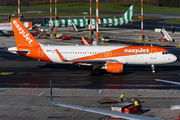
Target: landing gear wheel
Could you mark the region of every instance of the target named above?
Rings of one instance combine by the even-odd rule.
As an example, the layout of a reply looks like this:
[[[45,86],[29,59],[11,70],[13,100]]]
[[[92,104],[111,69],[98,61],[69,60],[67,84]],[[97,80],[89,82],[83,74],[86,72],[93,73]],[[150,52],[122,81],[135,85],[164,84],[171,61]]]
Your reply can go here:
[[[91,75],[96,75],[97,73],[97,71],[95,70],[91,70]]]
[[[155,73],[155,66],[153,65],[151,65],[152,71],[152,73]]]

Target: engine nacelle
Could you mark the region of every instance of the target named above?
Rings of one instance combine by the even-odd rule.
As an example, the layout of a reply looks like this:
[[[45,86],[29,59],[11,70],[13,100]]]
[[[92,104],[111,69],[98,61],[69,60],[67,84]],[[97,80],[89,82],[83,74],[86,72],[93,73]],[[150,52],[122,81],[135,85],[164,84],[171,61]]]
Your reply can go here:
[[[122,73],[123,71],[123,63],[106,63],[106,66],[103,68],[107,70],[107,72],[112,73]]]

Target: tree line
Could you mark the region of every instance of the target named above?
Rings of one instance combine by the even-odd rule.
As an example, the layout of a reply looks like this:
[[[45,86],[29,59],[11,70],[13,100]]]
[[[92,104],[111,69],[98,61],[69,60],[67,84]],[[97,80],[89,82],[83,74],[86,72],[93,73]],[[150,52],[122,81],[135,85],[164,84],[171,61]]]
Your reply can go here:
[[[156,6],[169,7],[180,7],[180,0],[143,0],[144,4]],[[139,5],[141,2],[141,0],[99,0],[99,3],[117,3],[119,5],[125,6],[129,6],[129,5],[138,3]],[[50,0],[20,0],[21,7],[22,6],[27,6],[42,5],[49,4],[50,2]],[[1,0],[0,5],[1,6],[17,6],[18,2],[18,0]],[[58,3],[89,3],[90,0],[57,0]],[[96,1],[97,0],[92,0],[92,3],[95,3]],[[55,0],[52,0],[52,2],[53,4]]]
[[[143,3],[149,5],[157,6],[166,7],[180,7],[180,0],[143,0]],[[118,0],[118,5],[127,6],[128,6],[134,3],[139,3],[140,5],[141,1],[142,0]]]

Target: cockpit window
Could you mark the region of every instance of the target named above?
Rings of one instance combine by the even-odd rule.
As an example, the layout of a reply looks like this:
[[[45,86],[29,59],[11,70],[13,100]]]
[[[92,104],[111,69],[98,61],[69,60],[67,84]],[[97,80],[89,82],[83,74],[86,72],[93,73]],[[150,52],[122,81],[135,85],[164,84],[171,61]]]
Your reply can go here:
[[[161,53],[164,55],[169,54],[171,54],[171,53],[166,51]]]
[[[171,54],[171,52],[168,52],[168,54]]]

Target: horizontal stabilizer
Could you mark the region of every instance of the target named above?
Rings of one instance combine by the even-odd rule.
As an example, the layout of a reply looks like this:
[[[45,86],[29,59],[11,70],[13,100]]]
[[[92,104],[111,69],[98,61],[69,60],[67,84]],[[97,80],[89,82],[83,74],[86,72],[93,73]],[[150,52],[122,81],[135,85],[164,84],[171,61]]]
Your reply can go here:
[[[31,51],[27,50],[17,50],[17,47],[11,47],[6,50],[12,53],[19,54],[27,54]]]

